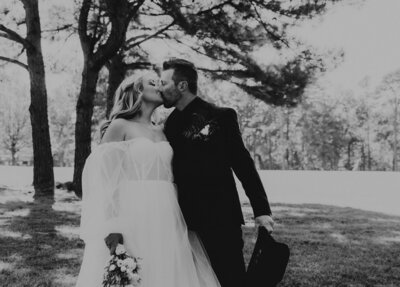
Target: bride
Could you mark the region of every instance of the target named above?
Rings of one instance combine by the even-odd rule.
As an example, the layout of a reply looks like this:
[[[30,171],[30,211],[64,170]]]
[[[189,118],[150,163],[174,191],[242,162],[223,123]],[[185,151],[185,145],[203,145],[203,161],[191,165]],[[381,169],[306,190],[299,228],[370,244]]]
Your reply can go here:
[[[122,234],[123,242],[128,254],[141,258],[141,287],[216,287],[220,285],[212,269],[207,256],[196,234],[188,231],[178,204],[176,188],[173,183],[173,177],[171,164],[173,152],[160,127],[152,124],[151,119],[154,110],[163,103],[158,87],[158,77],[152,72],[136,79],[129,77],[122,82],[115,94],[114,104],[109,120],[101,128],[102,142],[91,154],[86,161],[82,177],[83,194],[81,224],[81,237],[85,242],[84,256],[76,286],[97,287],[102,286],[103,275],[110,253],[104,241],[107,236],[112,233]]]

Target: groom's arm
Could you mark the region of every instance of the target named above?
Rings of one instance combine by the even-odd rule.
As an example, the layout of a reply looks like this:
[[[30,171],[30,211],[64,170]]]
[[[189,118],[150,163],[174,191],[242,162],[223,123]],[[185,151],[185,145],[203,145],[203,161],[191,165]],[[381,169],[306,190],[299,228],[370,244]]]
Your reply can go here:
[[[272,213],[270,207],[263,185],[253,160],[250,155],[244,144],[239,127],[237,117],[235,110],[229,108],[225,111],[224,118],[226,132],[228,139],[227,147],[229,150],[230,165],[238,178],[241,182],[245,192],[250,201],[254,214],[255,218],[265,215],[271,216]]]

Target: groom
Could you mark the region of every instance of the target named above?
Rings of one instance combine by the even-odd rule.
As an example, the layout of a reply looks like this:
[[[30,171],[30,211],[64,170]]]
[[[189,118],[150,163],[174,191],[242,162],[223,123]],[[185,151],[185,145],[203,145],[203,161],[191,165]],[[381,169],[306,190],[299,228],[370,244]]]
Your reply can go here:
[[[207,102],[196,96],[198,75],[194,63],[181,59],[172,59],[163,63],[163,71],[161,76],[160,91],[166,108],[176,107],[165,123],[165,133],[174,151],[173,166],[174,178],[178,188],[178,194],[180,206],[189,230],[193,230],[199,235],[222,287],[244,287],[245,265],[243,255],[243,243],[241,226],[244,222],[240,202],[233,175],[232,169],[240,180],[249,199],[254,213],[256,223],[265,227],[268,231],[272,233],[274,221],[271,217],[271,211],[267,197],[253,161],[243,143],[238,124],[236,112],[232,109],[219,107]]]

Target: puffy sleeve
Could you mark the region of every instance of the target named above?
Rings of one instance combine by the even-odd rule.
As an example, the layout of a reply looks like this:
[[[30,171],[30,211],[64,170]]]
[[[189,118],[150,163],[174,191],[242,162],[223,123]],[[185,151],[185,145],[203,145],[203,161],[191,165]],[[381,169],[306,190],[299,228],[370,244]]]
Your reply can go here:
[[[123,221],[119,220],[119,185],[123,179],[123,167],[125,156],[124,146],[111,143],[106,143],[97,147],[87,159],[84,168],[82,176],[82,206],[80,232],[80,236],[85,242],[102,240],[110,233],[122,233],[123,227]]]

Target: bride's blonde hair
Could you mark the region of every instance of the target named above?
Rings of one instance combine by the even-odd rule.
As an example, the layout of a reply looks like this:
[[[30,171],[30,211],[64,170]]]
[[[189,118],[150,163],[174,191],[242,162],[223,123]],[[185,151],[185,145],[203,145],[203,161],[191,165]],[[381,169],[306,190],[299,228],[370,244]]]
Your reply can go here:
[[[133,76],[129,76],[121,82],[115,93],[114,98],[114,102],[113,107],[110,113],[108,120],[103,123],[100,128],[100,138],[103,137],[107,129],[113,120],[118,118],[131,119],[136,116],[140,115],[142,102],[143,80],[143,75],[137,78]]]

